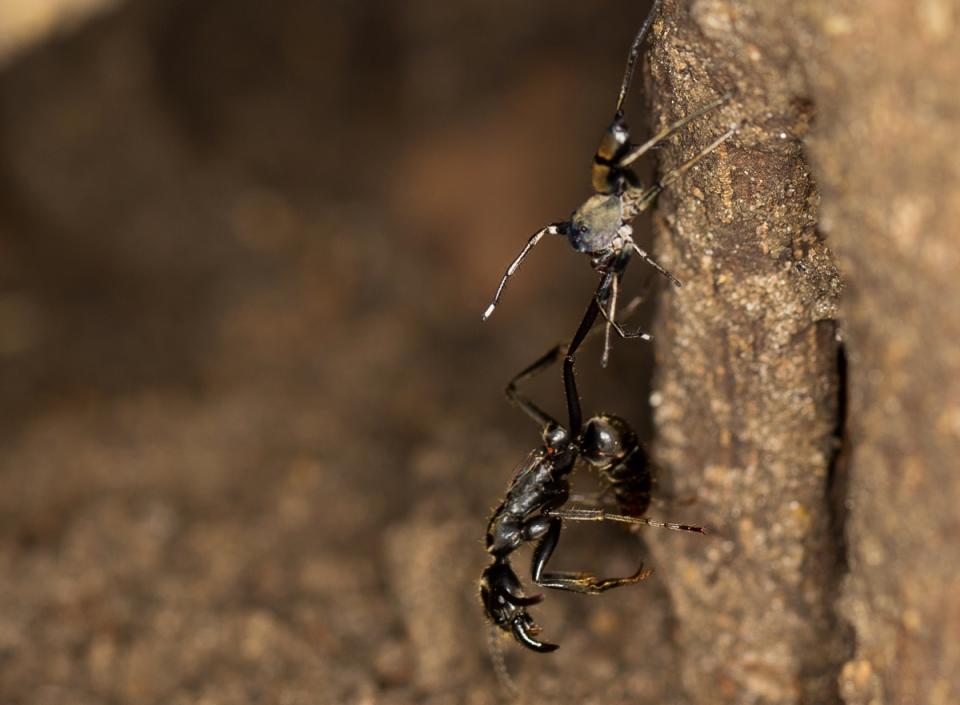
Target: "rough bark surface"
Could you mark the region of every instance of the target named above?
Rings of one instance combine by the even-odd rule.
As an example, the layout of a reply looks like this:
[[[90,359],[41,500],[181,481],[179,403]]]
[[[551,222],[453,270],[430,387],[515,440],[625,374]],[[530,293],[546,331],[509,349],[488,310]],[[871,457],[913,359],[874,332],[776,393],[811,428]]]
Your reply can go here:
[[[957,507],[960,491],[955,471],[960,432],[958,248],[960,161],[955,143],[960,117],[960,56],[956,50],[958,7],[956,2],[668,2],[649,57],[657,118],[665,123],[730,88],[737,92],[729,107],[699,130],[686,132],[664,156],[662,169],[680,162],[737,115],[749,121],[737,140],[718,151],[662,201],[662,251],[687,285],[664,299],[656,401],[660,459],[672,470],[681,493],[694,491],[720,538],[712,542],[657,541],[658,563],[676,566],[668,581],[676,609],[685,685],[693,702],[944,703],[960,698]],[[838,343],[833,339],[840,281],[825,240],[839,254],[846,293],[838,315],[848,361],[849,420],[843,456],[838,458]],[[846,520],[846,544],[835,531]]]
[[[665,298],[661,314],[656,406],[660,461],[674,472],[678,495],[694,494],[711,535],[705,542],[658,535],[654,548],[675,602],[684,683],[693,703],[827,703],[836,701],[836,674],[848,644],[831,608],[842,557],[826,508],[831,462],[835,454],[839,397],[834,323],[841,282],[828,249],[816,230],[818,197],[801,145],[811,116],[796,58],[752,16],[734,22],[726,3],[668,3],[655,29],[649,60],[655,112],[664,124],[731,90],[736,94],[728,106],[679,138],[662,156],[664,170],[695,154],[728,124],[746,117],[747,124],[736,138],[713,153],[661,203],[664,257],[685,285]]]
[[[847,287],[842,308],[843,332],[849,354],[850,386],[849,433],[851,444],[848,529],[850,572],[844,586],[841,612],[856,629],[856,656],[842,668],[841,691],[848,705],[907,703],[938,705],[960,702],[960,487],[960,239],[956,233],[960,219],[960,44],[960,3],[950,0],[909,3],[886,1],[811,4],[808,34],[818,37],[808,68],[819,124],[810,148],[823,196],[823,227],[839,256]]]

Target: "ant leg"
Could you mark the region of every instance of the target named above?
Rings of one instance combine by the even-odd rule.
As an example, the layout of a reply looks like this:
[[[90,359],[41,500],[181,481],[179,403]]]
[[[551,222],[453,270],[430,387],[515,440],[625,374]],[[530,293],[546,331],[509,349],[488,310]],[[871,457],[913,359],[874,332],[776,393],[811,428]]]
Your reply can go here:
[[[573,508],[569,509],[559,509],[546,512],[546,516],[577,521],[612,521],[637,525],[645,525],[673,530],[693,532],[702,534],[706,533],[703,527],[661,521],[643,517],[636,517],[611,513],[601,509]]]
[[[604,317],[607,322],[617,333],[619,337],[626,340],[638,338],[646,340],[652,340],[652,336],[648,333],[644,332],[639,328],[635,331],[631,332],[624,329],[622,325],[611,318],[609,314],[601,307],[600,312]]]
[[[615,318],[617,301],[619,289],[619,276],[614,276],[611,282],[609,305],[609,313],[602,305],[598,307],[606,320],[604,328],[604,345],[601,360],[601,366],[605,368],[609,361],[609,357],[611,346],[611,323]]]
[[[546,564],[557,546],[562,526],[561,519],[553,519],[548,530],[534,550],[532,569],[532,578],[539,585],[543,587],[564,590],[584,594],[598,594],[614,588],[639,582],[646,579],[653,571],[643,569],[643,565],[631,576],[619,578],[603,578],[582,572],[544,572]]]
[[[704,106],[695,112],[668,125],[644,143],[634,148],[618,161],[617,166],[621,168],[628,166],[652,148],[669,137],[690,122],[703,116],[728,102],[732,96],[732,93],[728,93],[720,98]]]
[[[635,38],[632,44],[628,54],[627,62],[618,97],[616,108],[616,115],[620,117],[623,113],[623,106],[633,78],[636,61],[639,55],[641,45],[652,23],[654,17],[658,11],[661,0],[655,0],[644,23]]]
[[[643,260],[661,274],[670,280],[677,288],[682,287],[682,282],[671,272],[661,265],[649,255],[646,251],[641,248],[630,238],[628,244]]]
[[[574,436],[580,433],[582,423],[582,412],[575,378],[574,367],[577,351],[593,327],[601,307],[598,303],[606,294],[610,286],[610,279],[616,275],[607,273],[602,276],[598,287],[587,308],[583,318],[567,349],[563,366],[563,379],[569,419],[569,432]]]
[[[728,130],[693,157],[683,164],[667,173],[662,178],[646,189],[632,188],[624,193],[624,218],[631,218],[647,209],[658,195],[668,186],[678,179],[702,159],[739,131],[740,123]],[[641,250],[637,247],[637,251],[644,257],[647,262],[665,272],[657,265]]]
[[[505,393],[509,401],[517,406],[541,427],[557,423],[553,418],[525,396],[520,393],[518,388],[521,383],[532,378],[556,363],[559,359],[565,343],[561,342],[543,354],[540,358],[516,375],[507,385]],[[624,317],[629,317],[637,310],[643,301],[643,297],[637,296],[632,299],[621,311]],[[624,330],[617,322],[612,323],[620,336],[626,339],[637,337],[651,339],[647,333],[630,333]],[[601,329],[599,325],[595,325],[588,334],[587,338],[596,335]],[[605,313],[601,307],[600,312]]]
[[[619,289],[619,277],[613,277],[611,284],[611,293],[608,311],[602,302],[598,301],[598,310],[605,320],[605,333],[604,346],[601,364],[605,368],[609,360],[609,355],[611,348],[611,328],[616,331],[620,338],[626,340],[638,338],[646,340],[652,340],[650,333],[642,332],[640,328],[632,332],[626,331],[615,319]],[[633,304],[637,302],[635,298],[630,307],[624,308],[624,312],[627,316],[633,309]]]
[[[624,195],[624,217],[631,218],[648,209],[659,194],[668,186],[677,180],[692,167],[731,137],[739,130],[739,125],[731,128],[686,162],[669,172],[647,189],[631,188]],[[663,275],[668,278],[678,287],[682,287],[682,282],[674,275],[657,262],[630,238],[627,243],[643,260]]]
[[[542,427],[553,425],[559,425],[555,419],[541,409],[532,401],[518,392],[517,385],[521,382],[531,378],[556,363],[560,356],[562,344],[558,344],[510,380],[506,388],[505,393],[509,401],[520,408],[524,413]]]
[[[537,245],[544,235],[549,234],[556,235],[565,233],[566,228],[564,223],[552,224],[540,230],[531,237],[528,242],[517,257],[510,265],[507,269],[498,287],[493,300],[484,313],[482,317],[484,321],[492,314],[502,295],[503,290],[509,277],[513,275],[519,267],[522,262],[534,247]]]

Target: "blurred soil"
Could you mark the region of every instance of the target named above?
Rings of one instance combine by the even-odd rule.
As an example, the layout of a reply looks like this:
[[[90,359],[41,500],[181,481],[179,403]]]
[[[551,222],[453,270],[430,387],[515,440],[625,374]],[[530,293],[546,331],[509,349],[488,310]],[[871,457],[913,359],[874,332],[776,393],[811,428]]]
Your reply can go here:
[[[172,1],[132,3],[22,53],[0,73],[0,697],[3,703],[489,703],[498,700],[476,588],[486,518],[517,464],[538,440],[538,431],[501,399],[508,376],[574,328],[594,279],[586,263],[557,243],[545,244],[510,287],[498,314],[482,327],[478,319],[504,267],[531,231],[566,214],[589,187],[589,158],[610,114],[625,48],[644,14],[630,3],[358,3]],[[548,636],[563,645],[553,658],[524,653],[505,642],[523,700],[551,702],[661,702],[676,689],[666,593],[657,579],[596,601],[552,593],[536,613]],[[650,351],[641,344],[619,344],[610,371],[582,362],[587,409],[608,407],[644,426]],[[591,526],[566,532],[558,566],[616,573],[632,570],[645,552],[638,538]],[[535,389],[559,411],[559,386],[552,375]],[[643,128],[643,99],[632,97],[635,128]]]

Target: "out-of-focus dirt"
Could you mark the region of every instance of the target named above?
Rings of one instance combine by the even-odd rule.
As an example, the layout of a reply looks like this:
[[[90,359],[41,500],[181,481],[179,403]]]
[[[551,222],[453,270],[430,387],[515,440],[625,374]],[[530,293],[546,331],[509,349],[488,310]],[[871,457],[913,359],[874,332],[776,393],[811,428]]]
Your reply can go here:
[[[22,55],[0,77],[0,341],[3,424],[0,451],[0,698],[4,703],[488,703],[498,700],[475,583],[485,561],[481,540],[487,514],[539,433],[500,398],[506,378],[575,326],[594,280],[586,263],[558,243],[545,244],[512,284],[496,316],[482,327],[479,318],[503,268],[532,229],[564,216],[589,187],[589,158],[609,117],[626,47],[644,14],[615,3],[532,3],[510,8],[481,3],[260,3],[136,2]],[[597,601],[551,593],[536,616],[563,649],[549,658],[504,645],[523,700],[612,703],[662,700],[677,688],[665,591],[656,579]],[[649,378],[649,347],[619,344],[609,372],[581,363],[587,408],[609,407],[644,425],[635,394]],[[557,566],[628,572],[645,553],[636,537],[588,526],[566,532]],[[550,376],[534,389],[559,409],[559,378]]]

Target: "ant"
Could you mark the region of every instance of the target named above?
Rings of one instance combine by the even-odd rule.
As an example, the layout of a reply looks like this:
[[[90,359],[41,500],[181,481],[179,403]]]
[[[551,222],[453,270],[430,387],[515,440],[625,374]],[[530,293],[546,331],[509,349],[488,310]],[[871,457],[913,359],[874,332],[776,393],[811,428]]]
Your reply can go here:
[[[483,314],[482,320],[489,318],[500,301],[507,281],[517,270],[522,262],[545,235],[565,235],[574,249],[590,256],[593,269],[602,275],[594,295],[606,320],[604,347],[601,363],[605,368],[609,358],[612,328],[622,337],[627,337],[615,321],[619,284],[631,257],[635,253],[678,287],[682,285],[679,279],[657,262],[632,239],[631,220],[651,206],[659,194],[698,162],[737,132],[740,126],[733,126],[696,155],[648,187],[643,187],[629,165],[692,121],[723,105],[732,97],[728,94],[706,105],[692,114],[669,125],[641,145],[630,144],[623,106],[630,87],[641,46],[660,4],[660,0],[656,0],[631,46],[612,122],[603,135],[593,158],[592,187],[595,192],[574,211],[569,220],[551,224],[536,232],[505,271],[492,301]]]
[[[631,576],[604,579],[589,573],[549,571],[545,567],[557,547],[564,519],[575,521],[608,521],[703,533],[703,527],[664,522],[640,516],[649,505],[654,476],[646,453],[625,419],[602,413],[583,422],[572,359],[594,325],[601,310],[594,297],[567,352],[563,369],[569,424],[567,429],[518,391],[517,385],[558,362],[562,346],[557,345],[511,379],[506,389],[507,398],[542,428],[543,445],[531,452],[513,476],[505,497],[489,520],[486,533],[486,550],[494,559],[481,575],[480,590],[485,613],[495,626],[512,634],[519,643],[537,652],[550,652],[559,647],[536,638],[540,630],[526,609],[542,600],[542,595],[527,596],[510,563],[510,555],[524,543],[535,542],[531,570],[533,580],[538,586],[585,594],[599,594],[616,587],[642,582],[653,572],[640,566]],[[578,459],[583,459],[598,472],[624,513],[612,513],[600,508],[564,507],[571,497],[569,478]]]

